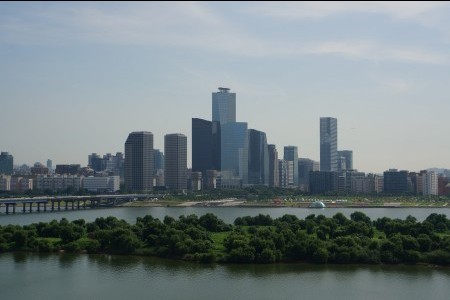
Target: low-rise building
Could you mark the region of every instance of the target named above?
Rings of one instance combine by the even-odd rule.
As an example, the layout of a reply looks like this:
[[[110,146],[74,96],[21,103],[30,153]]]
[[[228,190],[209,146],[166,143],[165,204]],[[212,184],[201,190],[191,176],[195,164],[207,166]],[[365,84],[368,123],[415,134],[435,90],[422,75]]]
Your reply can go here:
[[[7,175],[0,175],[0,191],[10,191],[11,176]]]
[[[105,192],[112,193],[118,191],[120,188],[120,176],[97,177],[89,176],[91,177],[84,177],[82,183],[83,189],[85,189],[91,192]]]
[[[80,190],[82,186],[82,177],[77,176],[73,175],[56,175],[52,176],[42,175],[38,175],[36,178],[35,189],[43,191],[47,190],[54,191],[62,191],[72,187],[76,191]]]

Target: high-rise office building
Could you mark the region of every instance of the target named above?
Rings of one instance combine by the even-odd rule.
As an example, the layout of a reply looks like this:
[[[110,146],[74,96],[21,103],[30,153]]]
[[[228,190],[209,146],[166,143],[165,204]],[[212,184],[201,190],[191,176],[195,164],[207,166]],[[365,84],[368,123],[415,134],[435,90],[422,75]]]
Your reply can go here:
[[[338,143],[337,134],[337,119],[329,117],[321,117],[320,120],[320,171],[337,171],[338,156],[337,149],[337,141]]]
[[[13,174],[13,156],[11,155],[7,152],[1,152],[0,155],[0,174],[11,175]]]
[[[285,146],[284,149],[284,160],[293,162],[293,184],[294,186],[298,186],[298,148],[295,146]]]
[[[205,120],[196,118],[192,118],[192,172],[202,172],[202,178],[206,178],[206,171],[215,169],[213,163],[213,139],[212,122]]]
[[[228,123],[221,125],[221,187],[237,187],[248,183],[248,134],[247,123],[241,122],[228,122]]]
[[[279,186],[285,188],[290,188],[294,187],[294,165],[293,161],[283,160],[278,161],[279,165],[278,170],[279,168]]]
[[[408,171],[402,170],[404,171],[399,171],[396,169],[390,169],[389,171],[385,171],[384,174],[384,192],[388,194],[396,194],[407,193],[409,192],[408,179]]]
[[[338,171],[353,170],[353,152],[350,150],[340,150],[342,151],[338,151]]]
[[[97,153],[93,153],[90,155],[88,155],[88,166],[94,170],[94,171],[99,172],[103,171],[103,158],[99,155]]]
[[[219,87],[219,92],[212,93],[212,121],[218,121],[222,125],[231,122],[236,122],[236,93],[229,93],[230,88],[225,88]]]
[[[427,171],[422,177],[423,195],[438,195],[438,175],[436,172],[432,171]]]
[[[163,152],[158,149],[154,149],[153,151],[154,165],[154,172],[155,174],[156,170],[160,170],[160,169],[164,170],[165,167],[164,166],[165,160]]]
[[[220,122],[216,121],[212,121],[212,162],[213,168],[211,169],[219,171],[221,170],[221,129]]]
[[[339,185],[344,185],[339,183],[339,179],[343,179],[343,176],[340,177],[338,172],[320,171],[314,171],[310,173],[310,187],[309,189],[311,194],[321,194],[331,192],[338,192]]]
[[[50,173],[52,173],[52,168],[53,170],[52,164],[52,160],[48,159],[47,162],[47,167]]]
[[[320,170],[319,163],[307,158],[299,158],[298,163],[299,183],[299,187],[302,191],[309,192],[310,176],[310,172],[314,171],[318,171]]]
[[[165,135],[164,141],[165,163],[165,172],[164,170],[165,184],[166,188],[170,190],[174,190],[183,191],[187,189],[187,138],[185,135],[176,133],[178,134],[169,134]]]
[[[236,93],[230,93],[229,88],[225,88],[219,87],[219,92],[213,92],[212,95],[212,157],[213,169],[218,170],[222,170],[222,148],[221,141],[222,143],[221,130],[222,132],[221,126],[228,123],[236,123]]]
[[[248,159],[248,183],[256,185],[269,185],[269,159],[267,141],[265,133],[254,129],[250,129],[248,133],[249,138]]]
[[[269,186],[274,187],[279,187],[279,172],[278,153],[275,145],[271,144],[269,146],[268,144],[269,162]]]
[[[152,190],[153,186],[153,167],[154,169],[153,160],[153,134],[150,132],[131,132],[128,137],[125,144],[125,185],[127,190],[134,192],[147,192]]]

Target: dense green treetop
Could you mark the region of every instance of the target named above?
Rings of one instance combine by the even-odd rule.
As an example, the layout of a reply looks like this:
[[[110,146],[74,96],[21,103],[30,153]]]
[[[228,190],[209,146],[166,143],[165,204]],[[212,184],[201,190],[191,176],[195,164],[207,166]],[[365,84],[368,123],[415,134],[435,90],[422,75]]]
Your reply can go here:
[[[266,263],[297,261],[344,264],[355,263],[371,264],[388,263],[392,264],[401,263],[413,264],[418,263],[428,263],[444,265],[450,265],[450,221],[445,215],[433,213],[422,222],[418,222],[414,217],[409,216],[404,220],[383,217],[373,221],[362,212],[353,212],[348,219],[340,212],[330,218],[320,215],[311,214],[304,219],[299,219],[293,215],[285,215],[279,218],[273,219],[268,215],[238,217],[231,226],[210,213],[199,217],[195,215],[181,216],[177,219],[167,216],[162,221],[149,215],[137,218],[135,225],[113,217],[100,218],[88,223],[81,219],[70,222],[64,218],[59,221],[43,222],[22,226],[14,225],[0,226],[0,251],[27,251],[50,252],[55,251],[120,254],[148,255],[205,262]]]

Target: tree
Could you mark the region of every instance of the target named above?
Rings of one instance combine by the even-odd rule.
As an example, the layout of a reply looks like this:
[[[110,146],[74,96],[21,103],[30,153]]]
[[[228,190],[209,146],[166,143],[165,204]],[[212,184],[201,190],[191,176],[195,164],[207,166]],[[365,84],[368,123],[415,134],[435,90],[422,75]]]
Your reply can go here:
[[[312,257],[313,262],[322,264],[327,263],[328,259],[328,252],[326,248],[318,248],[314,253]]]

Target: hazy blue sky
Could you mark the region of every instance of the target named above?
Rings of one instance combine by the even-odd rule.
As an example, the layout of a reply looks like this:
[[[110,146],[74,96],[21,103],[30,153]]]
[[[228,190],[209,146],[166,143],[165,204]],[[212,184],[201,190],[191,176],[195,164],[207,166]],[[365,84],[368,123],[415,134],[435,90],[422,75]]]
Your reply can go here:
[[[293,2],[158,3],[40,2],[0,2],[0,150],[12,153],[16,163],[31,163],[52,159],[54,163],[80,163],[86,166],[89,153],[123,152],[128,132],[153,131],[155,148],[163,149],[164,134],[183,132],[191,145],[191,117],[211,119],[211,95],[219,86],[228,87],[237,94],[237,120],[248,122],[250,128],[266,131],[269,143],[276,144],[280,157],[286,145],[298,145],[299,156],[319,160],[319,117],[334,117],[338,118],[338,150],[354,150],[354,167],[365,172],[381,172],[389,168],[418,170],[430,167],[450,167],[450,137],[449,124],[450,102],[450,2],[444,2]]]

